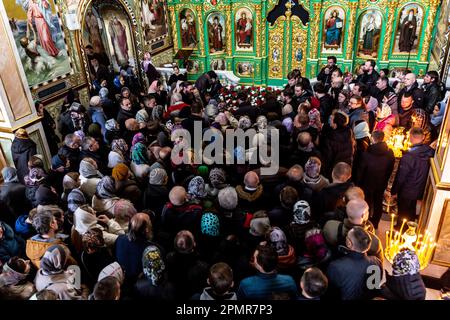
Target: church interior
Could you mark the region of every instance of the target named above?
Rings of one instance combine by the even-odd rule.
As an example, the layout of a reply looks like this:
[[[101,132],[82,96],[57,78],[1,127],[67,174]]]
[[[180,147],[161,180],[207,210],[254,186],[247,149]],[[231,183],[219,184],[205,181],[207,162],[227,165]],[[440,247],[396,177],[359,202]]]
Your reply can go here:
[[[0,7],[0,300],[116,300],[123,299],[190,300],[450,300],[450,107],[450,0],[3,0]],[[222,148],[228,135],[244,141],[232,150]],[[262,172],[276,166],[269,175]]]

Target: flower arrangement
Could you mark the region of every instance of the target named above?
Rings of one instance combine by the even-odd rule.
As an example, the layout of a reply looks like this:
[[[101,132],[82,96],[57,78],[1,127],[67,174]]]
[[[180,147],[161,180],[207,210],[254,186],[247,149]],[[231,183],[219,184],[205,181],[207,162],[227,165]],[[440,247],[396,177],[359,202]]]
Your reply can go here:
[[[229,85],[223,87],[220,91],[218,96],[219,108],[223,110],[226,109],[232,109],[236,110],[238,107],[238,94],[243,93],[248,97],[249,103],[253,106],[259,107],[264,104],[266,100],[266,96],[268,92],[274,92],[279,98],[281,95],[281,90],[270,87],[251,86],[247,86],[241,85],[239,86]]]

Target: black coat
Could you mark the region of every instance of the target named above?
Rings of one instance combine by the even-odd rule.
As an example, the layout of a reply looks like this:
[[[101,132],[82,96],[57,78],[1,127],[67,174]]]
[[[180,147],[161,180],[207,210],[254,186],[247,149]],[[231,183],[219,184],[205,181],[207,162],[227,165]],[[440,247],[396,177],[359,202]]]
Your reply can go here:
[[[428,112],[426,113],[432,114],[435,106],[440,100],[441,102],[441,93],[439,85],[435,83],[430,83],[428,84],[424,84],[422,87],[424,94],[423,105],[423,109],[424,109]]]
[[[325,94],[323,97],[319,98],[320,104],[320,111],[321,119],[322,123],[326,123],[331,115],[334,108],[334,101],[332,97],[328,94]]]
[[[135,112],[131,111],[123,110],[125,109],[121,108],[120,109],[117,116],[117,122],[119,125],[122,132],[126,130],[125,124],[126,120],[130,119],[131,118],[135,118]]]
[[[386,188],[394,166],[395,158],[392,150],[390,150],[385,142],[381,142],[376,144],[370,145],[366,152],[362,154],[361,160],[358,166],[357,173],[355,179],[356,184],[362,188],[367,193],[372,193],[379,190],[385,190]]]
[[[421,199],[423,195],[428,174],[430,166],[430,159],[434,154],[434,150],[427,145],[420,144],[412,147],[409,151],[405,153],[400,161],[396,177],[394,181],[391,193],[394,194],[398,194],[400,198],[415,200]]]
[[[234,115],[238,116],[238,117],[246,115],[251,119],[252,123],[254,123],[256,122],[256,118],[260,115],[260,109],[251,105],[248,103],[242,103],[239,107],[234,113]]]
[[[324,136],[322,148],[321,153],[323,158],[322,164],[325,168],[324,167],[324,172],[326,177],[330,177],[333,168],[337,163],[341,162],[345,162],[352,165],[356,144],[353,132],[349,127],[343,127],[345,128],[340,128],[330,131]]]
[[[370,291],[367,285],[367,280],[371,274],[367,272],[370,266],[377,266],[380,270],[380,279],[381,281],[383,267],[379,259],[375,257],[353,251],[349,251],[342,257],[331,262],[327,269],[326,273],[329,281],[329,286],[327,296],[344,300],[361,300],[370,298],[372,289]]]
[[[26,201],[26,187],[22,184],[18,182],[11,182],[0,185],[0,202],[3,202],[5,206],[6,212],[0,213],[0,220],[7,222],[3,217],[7,216],[10,218],[14,218],[14,222],[18,216],[29,213],[28,212],[31,208],[29,202]]]
[[[314,192],[312,198],[312,212],[315,217],[319,218],[327,212],[334,211],[339,204],[339,200],[341,200],[348,189],[353,186],[353,182],[348,182],[344,183],[333,183],[318,192]]]
[[[20,182],[24,184],[24,178],[28,173],[29,169],[28,164],[29,159],[34,155],[37,154],[37,150],[36,143],[30,139],[25,139],[15,138],[12,143],[11,150],[13,161],[17,171],[17,175]]]
[[[150,209],[155,213],[157,217],[160,217],[164,206],[167,201],[169,193],[169,189],[165,186],[156,185],[152,185],[148,184],[143,194],[143,208]]]
[[[425,300],[426,294],[426,288],[421,276],[419,273],[413,275],[393,276],[386,274],[386,282],[381,290],[383,297],[389,300]]]
[[[78,149],[73,149],[65,145],[64,145],[59,149],[59,154],[64,155],[70,162],[70,166],[68,170],[75,172],[78,172],[79,168],[79,162],[81,161],[80,150]]]
[[[400,109],[402,96],[406,93],[411,93],[413,97],[414,102],[413,104],[413,108],[423,108],[424,104],[424,94],[423,90],[418,87],[418,83],[416,81],[409,89],[405,87],[399,92],[398,97],[398,105]]]

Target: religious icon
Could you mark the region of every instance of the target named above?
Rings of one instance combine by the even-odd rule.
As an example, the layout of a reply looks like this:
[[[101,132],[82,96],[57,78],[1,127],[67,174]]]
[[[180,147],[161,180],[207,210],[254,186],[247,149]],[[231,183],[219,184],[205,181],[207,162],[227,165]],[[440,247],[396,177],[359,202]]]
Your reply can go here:
[[[272,57],[274,62],[278,62],[279,57],[280,53],[278,48],[274,48],[272,52]]]
[[[92,46],[95,53],[101,53],[105,52],[105,48],[104,48],[101,36],[101,32],[99,27],[98,20],[97,16],[93,12],[92,8],[89,8],[86,13],[85,20],[86,30],[88,34],[89,38],[89,42]]]
[[[214,59],[213,61],[212,59],[210,66],[211,66],[211,70],[226,70],[226,63],[224,59]]]
[[[143,29],[145,33],[145,39],[147,42],[160,37],[167,34],[166,19],[166,15],[163,1],[159,0],[141,0]]]
[[[224,51],[225,45],[225,21],[223,15],[216,13],[212,13],[208,19],[208,29],[209,43],[210,53],[215,53],[219,52]]]
[[[193,11],[189,9],[183,9],[180,13],[179,18],[180,16],[181,38],[182,47],[187,48],[194,48],[197,44],[197,35],[195,17]]]
[[[117,60],[117,63],[120,65],[128,64],[129,60],[128,47],[126,29],[117,17],[113,16],[112,20],[109,23],[109,28],[108,28],[113,48],[114,54]]]
[[[10,2],[13,3],[5,7],[6,12],[9,23],[7,24],[11,29],[13,35],[29,86],[35,86],[45,82],[48,82],[61,76],[69,74],[72,70],[64,39],[64,33],[60,24],[54,3],[52,0],[18,0]]]
[[[245,62],[241,62],[237,64],[237,73],[241,76],[249,76],[253,75],[253,66],[251,63]]]
[[[187,72],[190,73],[198,73],[199,71],[199,63],[198,61],[188,60],[187,63]]]
[[[237,50],[244,50],[253,51],[253,25],[252,14],[250,10],[246,8],[240,8],[236,13],[236,28],[235,26],[236,34]]]
[[[342,37],[344,25],[345,12],[341,7],[337,6],[332,6],[326,11],[325,16],[326,18],[324,24],[324,50],[342,50]]]
[[[418,42],[419,44],[419,38],[423,15],[423,10],[419,5],[415,4],[409,4],[401,8],[398,22],[398,26],[395,40],[397,44],[393,47],[395,52],[417,52]]]
[[[358,51],[358,55],[363,57],[367,57],[376,58],[379,46],[381,26],[382,24],[382,17],[380,12],[375,10],[369,10],[362,16],[360,26]]]
[[[295,57],[297,62],[300,62],[302,60],[303,56],[303,54],[302,49],[298,48],[295,53]]]

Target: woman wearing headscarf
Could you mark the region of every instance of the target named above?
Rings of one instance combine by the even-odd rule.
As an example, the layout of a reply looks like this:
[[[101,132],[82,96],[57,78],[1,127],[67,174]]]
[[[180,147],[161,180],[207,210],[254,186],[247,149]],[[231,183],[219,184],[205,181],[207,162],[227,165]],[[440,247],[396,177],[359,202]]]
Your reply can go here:
[[[200,176],[195,176],[195,177],[191,179],[188,185],[188,196],[190,201],[195,203],[200,204],[207,195],[207,193],[205,189],[205,183],[204,179]]]
[[[415,251],[408,249],[402,249],[394,258],[392,268],[392,275],[386,273],[386,282],[381,291],[384,298],[391,300],[425,300],[426,294],[426,289],[420,273],[420,263]]]
[[[20,182],[23,183],[25,177],[28,173],[28,161],[33,155],[37,154],[36,143],[32,140],[30,138],[26,130],[20,127],[15,133],[15,137],[12,143],[11,148],[11,152],[14,165],[17,170],[17,175]]]
[[[63,178],[62,186],[63,188],[63,192],[61,196],[61,200],[63,208],[67,208],[68,198],[69,194],[75,189],[80,187],[81,183],[80,178],[80,176],[78,172],[68,172]]]
[[[208,263],[212,263],[214,255],[221,242],[222,238],[220,232],[220,226],[219,217],[215,213],[209,212],[204,212],[201,218],[200,225],[200,233],[198,239],[198,250],[200,254],[201,259]]]
[[[12,225],[19,216],[24,214],[30,210],[31,208],[30,204],[27,200],[26,195],[26,187],[19,182],[17,175],[16,169],[12,167],[6,167],[2,169],[3,184],[0,185],[0,202],[4,204],[4,213],[2,211],[0,220]]]
[[[83,270],[82,275],[84,274],[87,285],[92,289],[97,281],[99,275],[103,268],[114,262],[114,260],[110,252],[106,246],[102,230],[94,227],[90,229],[82,235],[82,240],[83,250],[80,257],[81,262],[81,266]]]
[[[305,250],[305,235],[307,231],[314,227],[315,223],[311,219],[311,212],[310,205],[305,200],[301,200],[296,202],[293,209],[293,220],[286,229],[286,234],[289,240],[289,243],[293,245],[295,251],[299,256],[303,254]]]
[[[172,284],[168,282],[166,268],[163,258],[163,254],[158,246],[154,245],[149,245],[144,251],[142,258],[143,272],[143,276],[138,280],[134,286],[134,295],[136,299],[155,300],[171,300],[175,299],[175,288]]]
[[[396,118],[394,114],[392,114],[392,111],[389,105],[383,103],[380,108],[379,106],[377,109],[376,116],[376,122],[374,127],[374,131],[382,131],[385,135],[386,142],[390,137],[396,122]]]
[[[58,245],[54,245],[49,247],[42,258],[40,264],[40,268],[37,273],[35,280],[35,286],[38,291],[46,289],[54,291],[57,295],[59,300],[86,300],[89,292],[86,287],[76,288],[75,285],[75,272],[72,270],[66,270],[67,254],[62,246]]]
[[[28,300],[36,291],[34,284],[29,281],[27,281],[31,270],[29,261],[27,261],[18,257],[12,257],[8,262],[3,265],[3,269],[0,275],[0,299],[5,300]]]
[[[305,165],[304,173],[302,183],[313,191],[318,192],[322,190],[325,187],[329,185],[329,180],[324,177],[320,174],[321,166],[321,160],[317,157],[310,157]]]
[[[273,227],[266,235],[267,242],[271,246],[277,251],[278,255],[278,263],[277,270],[286,272],[288,271],[292,271],[292,268],[296,265],[297,259],[294,247],[288,244],[287,238],[284,232],[278,227]]]
[[[94,159],[88,158],[84,158],[80,163],[80,167],[79,171],[81,184],[80,189],[86,196],[88,201],[90,201],[95,193],[98,184],[102,177],[101,173],[98,170],[97,164]]]
[[[147,148],[145,144],[145,138],[142,133],[137,133],[133,138],[131,153],[132,162],[131,163],[131,169],[137,179],[143,180],[149,174],[150,168],[150,161]]]
[[[166,170],[159,168],[154,168],[150,173],[147,186],[143,194],[143,208],[150,209],[158,215],[161,213],[163,208],[167,201],[169,193],[169,189],[167,186],[168,180],[168,176]]]
[[[96,191],[92,199],[92,206],[95,211],[99,214],[103,214],[108,216],[112,218],[114,215],[114,207],[116,203],[120,198],[116,194],[116,189],[115,182],[113,178],[109,176],[104,176],[98,183],[96,187]]]
[[[29,173],[25,176],[24,181],[25,179],[26,193],[26,197],[31,204],[33,208],[37,207],[38,203],[37,205],[35,198],[35,194],[39,186],[45,182],[47,177],[47,175],[43,169],[38,167],[35,167],[30,169]]]
[[[167,91],[161,89],[162,85],[160,80],[154,80],[150,85],[148,90],[148,94],[153,94],[151,95],[155,96],[157,105],[166,106],[167,104]]]
[[[118,236],[126,233],[123,229],[114,219],[110,219],[104,215],[96,216],[96,212],[89,205],[85,205],[80,207],[75,211],[74,216],[74,222],[72,232],[72,240],[74,245],[80,253],[81,252],[82,236],[91,229],[96,228],[102,231],[104,240],[107,247],[112,248]]]
[[[129,162],[128,155],[128,146],[125,140],[121,138],[119,139],[114,139],[111,144],[111,151],[109,152],[108,159],[108,168],[113,169],[117,164],[122,163],[126,164]]]
[[[112,143],[113,140],[121,138],[121,134],[120,127],[118,123],[115,119],[110,119],[106,121],[105,126],[105,139],[108,143]]]
[[[133,203],[139,208],[141,207],[142,203],[142,192],[136,182],[133,178],[130,170],[128,166],[122,163],[118,163],[113,169],[112,172],[112,176],[115,181],[116,189],[116,194],[118,197],[130,200]]]
[[[0,221],[0,265],[7,262],[11,257],[24,255],[25,244],[22,238],[16,235],[11,227],[3,222]]]

